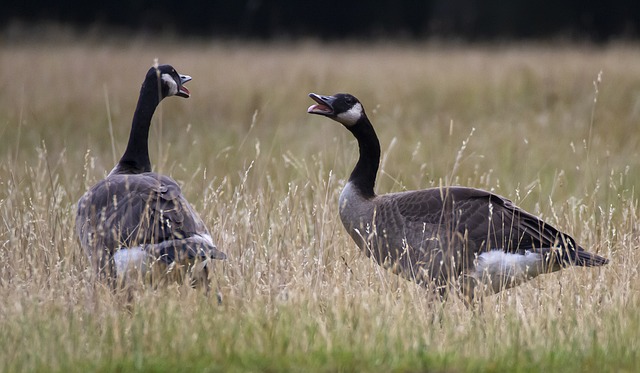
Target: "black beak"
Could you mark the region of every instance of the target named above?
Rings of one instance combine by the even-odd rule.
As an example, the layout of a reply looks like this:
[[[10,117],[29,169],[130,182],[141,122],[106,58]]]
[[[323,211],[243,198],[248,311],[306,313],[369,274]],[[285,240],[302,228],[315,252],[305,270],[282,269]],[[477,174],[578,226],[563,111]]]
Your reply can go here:
[[[335,111],[333,107],[333,103],[336,99],[332,96],[324,96],[313,93],[309,93],[309,97],[314,100],[317,104],[312,105],[308,108],[307,112],[312,114],[316,114],[326,116],[331,116],[335,115]]]
[[[185,75],[180,75],[180,83],[179,87],[178,92],[176,95],[181,97],[188,98],[190,97],[190,92],[185,86],[184,88],[184,84],[192,80],[191,76]]]

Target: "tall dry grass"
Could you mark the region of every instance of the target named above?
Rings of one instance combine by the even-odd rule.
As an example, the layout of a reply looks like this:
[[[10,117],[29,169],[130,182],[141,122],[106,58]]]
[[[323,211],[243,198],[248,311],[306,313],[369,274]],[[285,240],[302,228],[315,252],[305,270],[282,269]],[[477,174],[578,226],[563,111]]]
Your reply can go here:
[[[639,226],[635,186],[640,182],[638,122],[640,115],[640,54],[635,46],[530,46],[362,45],[281,44],[265,45],[149,41],[141,39],[127,42],[28,43],[3,45],[0,62],[0,360],[3,371],[131,371],[399,371],[536,370],[593,371],[638,369],[640,308],[638,264]],[[438,305],[429,304],[423,290],[382,270],[358,251],[339,223],[336,198],[357,157],[356,142],[337,123],[305,114],[311,93],[351,92],[362,100],[380,136],[384,153],[377,188],[380,193],[435,186],[447,182],[493,190],[575,236],[584,247],[611,259],[603,269],[572,269],[540,278],[485,300],[480,311],[470,312],[455,298]],[[212,280],[225,298],[222,305],[180,285],[142,291],[131,308],[117,295],[90,281],[87,263],[75,239],[73,226],[75,202],[90,185],[105,176],[124,149],[140,83],[155,57],[192,76],[190,100],[166,99],[155,116],[150,141],[154,168],[177,179],[230,259],[218,264]]]

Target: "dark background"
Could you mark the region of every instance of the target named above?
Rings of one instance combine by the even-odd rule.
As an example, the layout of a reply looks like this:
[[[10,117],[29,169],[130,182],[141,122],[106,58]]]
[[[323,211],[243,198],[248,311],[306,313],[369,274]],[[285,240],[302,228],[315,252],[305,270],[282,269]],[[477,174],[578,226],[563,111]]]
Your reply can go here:
[[[66,0],[45,2],[30,0],[8,0],[0,13],[0,30],[17,25],[27,28],[37,25],[53,23],[72,27],[81,32],[89,27],[122,32],[160,33],[190,36],[251,39],[310,38],[325,40],[386,38],[421,39],[440,37],[471,41],[482,40],[544,39],[557,38],[600,42],[615,39],[637,39],[640,34],[640,0],[566,0],[562,1],[540,0],[389,0],[369,1],[337,0],[298,1],[294,0],[218,0],[206,1],[184,0],[180,1],[156,0],[108,0],[98,3],[85,0]]]

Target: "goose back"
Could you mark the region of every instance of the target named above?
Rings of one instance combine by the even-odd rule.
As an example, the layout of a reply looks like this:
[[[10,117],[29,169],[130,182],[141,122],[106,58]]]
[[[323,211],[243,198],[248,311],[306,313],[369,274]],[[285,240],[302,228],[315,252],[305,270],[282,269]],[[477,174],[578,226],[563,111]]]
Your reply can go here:
[[[543,259],[539,273],[552,272],[570,265],[580,265],[587,266],[604,264],[578,246],[573,238],[516,206],[508,199],[480,189],[461,187],[435,188],[380,195],[372,198],[362,198],[349,183],[345,188],[340,199],[340,217],[345,227],[360,248],[380,264],[405,277],[422,282],[436,281],[440,285],[452,278],[457,278],[467,270],[475,268],[482,254],[496,250],[504,253],[524,255],[528,253],[540,254]]]
[[[103,270],[107,267],[109,258],[120,248],[140,247],[157,259],[165,263],[178,262],[189,262],[199,258],[223,259],[224,255],[214,245],[209,232],[201,219],[184,197],[177,182],[166,176],[148,172],[140,174],[117,174],[109,176],[92,187],[79,201],[76,222],[77,233],[82,245],[98,270]],[[103,248],[98,253],[94,248]]]

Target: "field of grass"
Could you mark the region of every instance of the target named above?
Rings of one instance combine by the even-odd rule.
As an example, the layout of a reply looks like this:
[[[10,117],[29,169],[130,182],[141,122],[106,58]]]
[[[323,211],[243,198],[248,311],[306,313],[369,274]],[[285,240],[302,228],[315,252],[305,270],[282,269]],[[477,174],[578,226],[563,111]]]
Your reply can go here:
[[[640,367],[640,225],[636,187],[640,183],[640,52],[636,45],[588,46],[530,46],[364,45],[279,44],[265,45],[182,42],[161,43],[142,39],[130,42],[4,43],[0,62],[0,371],[309,372],[375,372],[560,371],[567,372],[638,371]],[[486,299],[475,313],[454,296],[443,304],[429,304],[424,290],[383,271],[360,252],[340,225],[336,199],[358,156],[353,137],[334,121],[306,114],[309,93],[351,92],[363,102],[382,142],[383,158],[376,190],[381,193],[429,187],[448,183],[494,190],[574,236],[587,249],[610,258],[610,265],[597,269],[574,268],[548,275]],[[124,149],[140,85],[154,57],[193,77],[190,99],[168,98],[155,115],[149,143],[154,170],[168,174],[183,184],[183,192],[201,214],[228,260],[217,264],[212,280],[224,298],[223,304],[178,284],[139,292],[132,307],[120,296],[92,282],[87,262],[74,236],[75,203],[88,187],[106,175]]]

